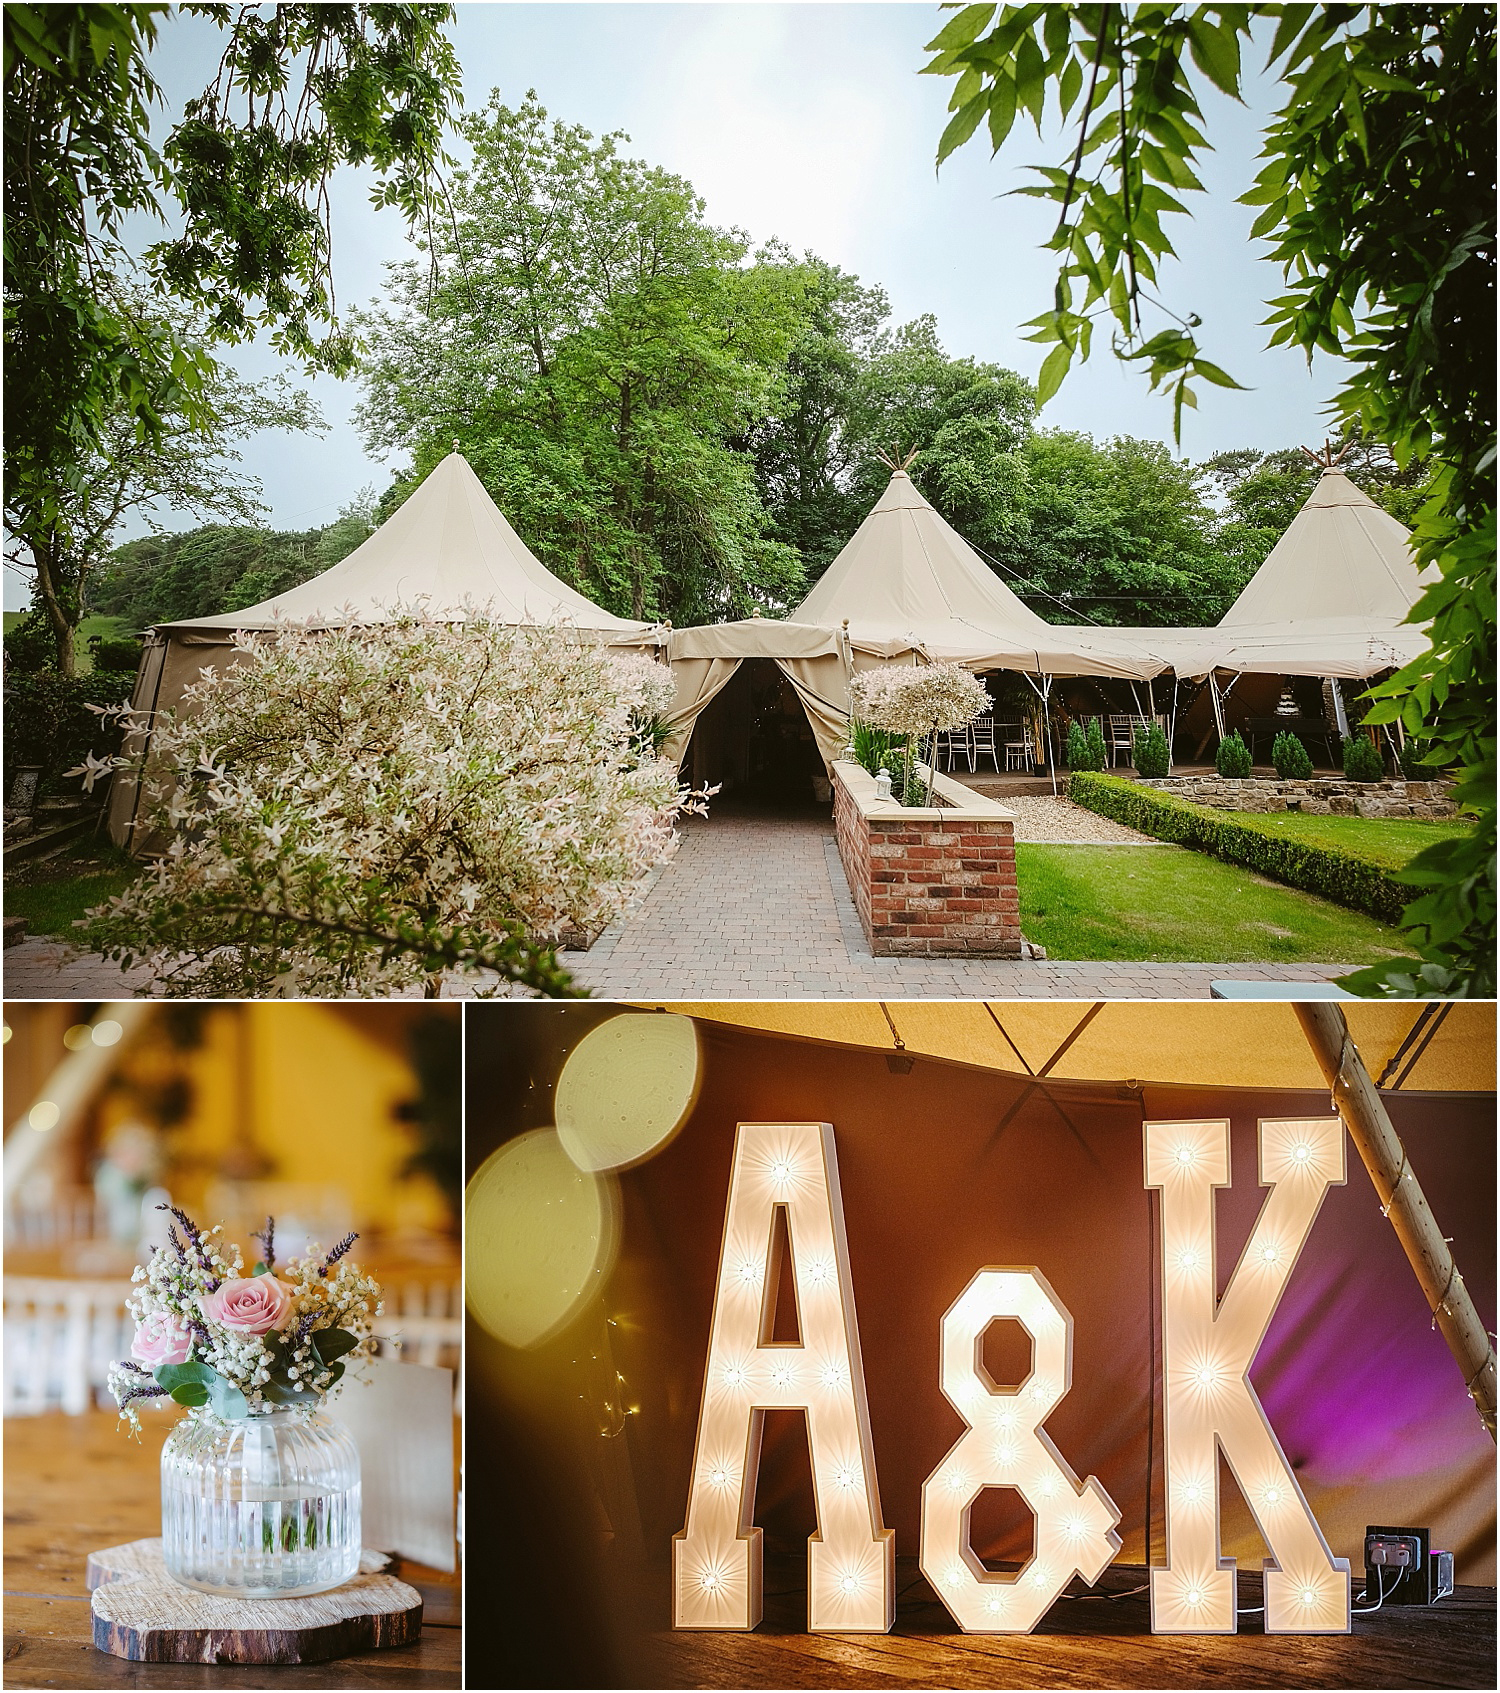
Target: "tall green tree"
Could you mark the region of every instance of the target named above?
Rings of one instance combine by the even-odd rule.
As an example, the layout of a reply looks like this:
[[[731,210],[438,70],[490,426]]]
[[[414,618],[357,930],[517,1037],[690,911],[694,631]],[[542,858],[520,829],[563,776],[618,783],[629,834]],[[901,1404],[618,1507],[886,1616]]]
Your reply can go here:
[[[1378,689],[1368,721],[1401,720],[1433,768],[1458,772],[1458,797],[1477,817],[1472,834],[1425,850],[1402,875],[1421,891],[1404,914],[1424,961],[1415,975],[1399,964],[1354,978],[1361,991],[1493,995],[1496,957],[1495,786],[1495,8],[1476,5],[964,5],[932,41],[928,72],[956,77],[940,161],[984,126],[997,153],[1021,112],[1041,128],[1050,93],[1071,131],[1062,154],[1022,191],[1056,204],[1059,269],[1051,308],[1033,320],[1034,338],[1049,347],[1038,386],[1045,402],[1075,359],[1088,357],[1096,321],[1112,328],[1114,351],[1174,395],[1178,420],[1197,379],[1232,387],[1236,380],[1202,353],[1199,314],[1163,300],[1156,270],[1173,253],[1163,220],[1187,212],[1181,195],[1202,190],[1194,166],[1207,143],[1198,93],[1207,86],[1240,99],[1243,50],[1261,30],[1286,101],[1263,127],[1263,168],[1241,199],[1260,208],[1253,230],[1283,269],[1286,291],[1270,302],[1271,343],[1339,354],[1353,367],[1332,405],[1337,420],[1389,445],[1399,464],[1430,457],[1431,490],[1413,531],[1420,563],[1436,570],[1412,618],[1430,625],[1430,649]]]
[[[746,445],[749,432],[770,407],[786,357],[801,325],[802,274],[779,254],[749,265],[746,238],[707,223],[702,202],[683,179],[622,156],[620,135],[595,139],[581,127],[549,121],[533,94],[514,111],[496,97],[461,125],[474,162],[453,175],[451,221],[433,230],[432,268],[411,262],[393,272],[387,306],[360,319],[368,346],[362,424],[372,450],[407,452],[419,477],[458,440],[474,468],[543,559],[600,604],[626,615],[692,622],[788,605],[801,585],[800,563],[791,547],[772,540]]]
[[[265,329],[275,344],[316,368],[345,372],[352,362],[353,343],[338,318],[331,271],[330,178],[343,165],[368,166],[376,175],[375,198],[421,223],[432,206],[448,113],[459,94],[459,68],[443,31],[452,7],[188,4],[180,9],[223,26],[225,49],[216,77],[158,144],[151,127],[163,96],[151,66],[167,5],[5,5],[4,12],[5,521],[11,534],[30,544],[40,572],[50,546],[71,551],[69,494],[79,456],[106,446],[112,421],[124,414],[142,435],[162,439],[171,417],[211,429],[214,364],[208,346],[165,311],[143,312],[125,239],[126,219],[143,216],[173,227],[146,257],[157,292],[204,316],[210,341],[238,341]]]
[[[279,378],[249,382],[214,364],[192,402],[161,406],[155,430],[143,431],[128,403],[117,399],[105,414],[97,437],[85,441],[76,452],[67,481],[48,504],[47,515],[33,511],[31,526],[7,539],[6,564],[32,579],[33,605],[45,619],[53,641],[57,671],[67,676],[76,672],[75,635],[87,607],[91,579],[108,560],[120,527],[129,519],[160,526],[170,512],[252,523],[265,512],[259,481],[242,470],[241,446],[248,437],[268,427],[304,433],[322,431],[324,421],[308,397]],[[138,321],[166,336],[168,328],[156,320],[150,299],[136,290],[125,294]],[[189,313],[188,334],[195,333]]]

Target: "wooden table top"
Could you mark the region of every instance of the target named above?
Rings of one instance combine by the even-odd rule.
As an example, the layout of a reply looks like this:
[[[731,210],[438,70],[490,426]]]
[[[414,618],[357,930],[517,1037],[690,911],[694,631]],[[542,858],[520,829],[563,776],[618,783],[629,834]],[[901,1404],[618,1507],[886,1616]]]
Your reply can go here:
[[[330,1663],[285,1667],[172,1665],[128,1662],[95,1649],[84,1565],[88,1552],[160,1533],[159,1454],[172,1412],[144,1416],[141,1444],[127,1438],[112,1412],[97,1411],[78,1416],[51,1413],[32,1418],[8,1418],[4,1425],[4,1686],[64,1689],[269,1687],[326,1688],[447,1689],[461,1686],[461,1589],[459,1576],[401,1560],[393,1571],[424,1595],[424,1624],[420,1640],[411,1646],[370,1652]]]
[[[921,1576],[914,1557],[898,1556],[896,1623],[890,1634],[807,1634],[805,1560],[766,1555],[766,1619],[753,1633],[675,1632],[666,1626],[670,1572],[638,1570],[623,1611],[640,1620],[641,1632],[622,1639],[622,1685],[667,1688],[1303,1688],[1495,1688],[1496,1594],[1493,1588],[1464,1588],[1432,1608],[1398,1607],[1355,1618],[1351,1635],[1266,1636],[1256,1616],[1241,1619],[1241,1633],[1233,1636],[1150,1636],[1147,1595],[1057,1603],[1032,1635],[963,1635]],[[1105,1573],[1099,1589],[1121,1595],[1145,1582],[1141,1567],[1113,1565]],[[1260,1603],[1260,1572],[1240,1567],[1240,1605]]]

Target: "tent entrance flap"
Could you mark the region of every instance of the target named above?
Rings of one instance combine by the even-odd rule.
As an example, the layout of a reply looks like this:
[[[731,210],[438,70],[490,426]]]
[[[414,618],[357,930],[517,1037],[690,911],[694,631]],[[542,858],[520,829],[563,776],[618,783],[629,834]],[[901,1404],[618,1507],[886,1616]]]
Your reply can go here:
[[[686,749],[686,775],[694,787],[718,786],[724,798],[777,807],[812,803],[826,768],[808,701],[785,665],[765,657],[733,661],[733,673],[725,678],[711,700],[696,715]]]

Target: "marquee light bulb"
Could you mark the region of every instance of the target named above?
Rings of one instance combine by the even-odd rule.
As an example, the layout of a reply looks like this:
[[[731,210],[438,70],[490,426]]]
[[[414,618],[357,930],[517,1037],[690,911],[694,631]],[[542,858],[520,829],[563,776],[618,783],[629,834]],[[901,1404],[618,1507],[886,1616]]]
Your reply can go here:
[[[1190,1165],[1194,1162],[1195,1152],[1191,1146],[1185,1143],[1177,1147],[1176,1158],[1179,1165],[1186,1166]]]
[[[1333,1557],[1249,1380],[1249,1372],[1298,1253],[1309,1234],[1329,1186],[1344,1180],[1344,1133],[1338,1117],[1293,1121],[1262,1121],[1258,1128],[1259,1174],[1267,1193],[1256,1226],[1220,1300],[1214,1255],[1215,1189],[1230,1186],[1230,1130],[1227,1121],[1146,1123],[1144,1129],[1146,1186],[1159,1192],[1162,1248],[1162,1369],[1165,1382],[1165,1456],[1169,1476],[1193,1478],[1167,1489],[1166,1564],[1150,1573],[1151,1621],[1155,1633],[1233,1633],[1237,1626],[1234,1562],[1222,1557],[1218,1497],[1212,1482],[1221,1452],[1237,1477],[1254,1478],[1253,1496],[1267,1507],[1262,1528],[1270,1556],[1264,1579],[1266,1633],[1347,1632],[1350,1626],[1349,1561]],[[1198,1257],[1201,1275],[1167,1274],[1166,1265],[1185,1264],[1188,1253]],[[1184,1161],[1185,1135],[1198,1151]]]
[[[965,1432],[922,1486],[920,1568],[962,1629],[977,1633],[1025,1633],[1033,1629],[1077,1571],[1093,1582],[1113,1558],[1122,1544],[1114,1529],[1120,1513],[1093,1476],[1081,1484],[1040,1426],[1066,1394],[1071,1378],[1072,1322],[1038,1270],[989,1268],[978,1272],[945,1315],[942,1323],[941,1384],[944,1396],[964,1420]],[[1015,1577],[1000,1580],[976,1571],[968,1535],[968,1510],[976,1489],[989,1485],[1014,1486],[1036,1518],[1037,1546],[1067,1547],[1060,1557],[1036,1562]],[[1025,1394],[994,1388],[982,1365],[983,1333],[996,1318],[1014,1318],[1031,1334],[1036,1371]]]
[[[1182,1269],[1190,1271],[1194,1270],[1199,1266],[1200,1260],[1197,1252],[1190,1248],[1181,1252],[1178,1256],[1178,1264]]]
[[[683,1629],[751,1629],[763,1615],[763,1545],[752,1515],[766,1409],[800,1409],[806,1414],[818,1530],[808,1545],[808,1627],[814,1631],[886,1631],[894,1620],[894,1537],[882,1522],[831,1125],[741,1123],[735,1141],[686,1523],[673,1542],[673,1624]],[[796,1297],[799,1344],[772,1343],[761,1331],[785,1273]],[[775,1250],[775,1212],[783,1207],[789,1256]],[[717,1588],[708,1590],[691,1573],[707,1567],[722,1573]],[[708,1391],[722,1383],[736,1392]]]

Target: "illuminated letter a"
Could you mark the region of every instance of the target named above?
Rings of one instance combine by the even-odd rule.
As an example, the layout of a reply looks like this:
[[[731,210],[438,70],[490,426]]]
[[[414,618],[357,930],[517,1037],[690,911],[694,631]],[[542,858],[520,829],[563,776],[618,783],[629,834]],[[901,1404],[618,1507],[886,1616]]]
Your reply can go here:
[[[894,1535],[882,1523],[831,1124],[740,1124],[736,1139],[685,1529],[673,1542],[674,1627],[724,1630],[753,1628],[762,1618],[762,1531],[752,1524],[764,1411],[776,1408],[802,1409],[806,1418],[819,1532],[809,1540],[808,1619],[812,1631],[887,1631],[894,1617]],[[800,1336],[795,1344],[771,1340],[780,1272],[776,1208],[784,1209]]]

